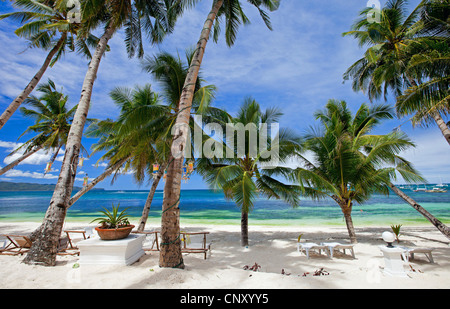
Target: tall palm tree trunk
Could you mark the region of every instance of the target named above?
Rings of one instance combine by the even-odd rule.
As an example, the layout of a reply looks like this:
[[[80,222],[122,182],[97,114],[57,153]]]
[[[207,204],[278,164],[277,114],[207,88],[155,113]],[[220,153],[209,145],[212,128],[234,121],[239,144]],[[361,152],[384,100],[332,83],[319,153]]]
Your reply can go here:
[[[435,121],[442,133],[448,144],[450,145],[450,130],[446,123],[438,112],[434,112],[433,115],[432,115]]]
[[[241,212],[241,246],[244,247],[248,246],[249,242],[248,225],[248,212],[242,211]]]
[[[96,78],[101,59],[105,52],[109,40],[112,36],[115,30],[112,26],[108,26],[100,39],[88,68],[82,87],[81,96],[67,139],[65,154],[60,173],[50,204],[40,228],[40,233],[36,237],[31,248],[23,262],[29,264],[41,264],[49,266],[55,266],[57,248],[72,191],[77,167],[82,135],[90,104],[90,100],[94,82]]]
[[[29,83],[21,93],[10,104],[2,114],[0,117],[0,130],[19,107],[21,104],[29,95],[37,85],[44,74],[54,56],[64,43],[66,38],[67,33],[63,33],[55,46],[51,50],[48,54],[42,66],[34,76]]]
[[[154,179],[150,190],[145,204],[144,207],[137,231],[139,232],[143,232],[147,221],[151,206],[154,195],[156,191],[158,185],[163,175],[166,165],[164,164],[165,165],[161,165],[159,172],[157,173],[157,177]]]
[[[30,156],[43,148],[43,146],[39,146],[37,147],[31,151],[28,152],[23,155],[6,166],[1,169],[0,171],[0,175],[2,175],[19,164]]]
[[[390,183],[389,185],[392,190],[400,197],[409,204],[415,209],[431,223],[444,235],[448,238],[450,239],[450,229],[439,220],[436,218],[414,200],[394,185],[394,184]]]
[[[69,201],[69,208],[79,199],[86,193],[88,192],[100,182],[104,180],[105,178],[110,176],[113,172],[117,171],[129,158],[129,157],[121,160],[112,166],[106,169],[101,175],[96,178],[90,183],[77,192]]]
[[[352,203],[345,200],[340,200],[339,202],[339,206],[340,206],[343,213],[347,228],[350,240],[352,244],[356,244],[357,240],[355,231],[351,214],[352,210]]]
[[[183,152],[186,146],[188,133],[190,114],[195,86],[205,50],[214,22],[224,0],[214,0],[213,6],[205,22],[198,42],[196,51],[190,65],[181,96],[178,110],[179,110],[175,125],[178,130],[173,138],[172,145],[172,154],[173,158],[169,161],[166,179],[166,184],[164,189],[163,212],[161,222],[161,235],[163,243],[161,247],[159,263],[160,267],[169,267],[184,268],[179,239],[180,237],[179,214],[180,187],[182,174],[182,168],[184,157]]]
[[[171,155],[168,166],[166,182],[164,190],[161,221],[161,235],[160,252],[159,267],[176,268],[184,269],[184,264],[181,251],[180,232],[180,212],[179,205],[180,201],[181,177],[177,177],[177,170],[181,171],[183,162],[179,160],[175,160]],[[171,179],[169,179],[169,175],[173,175]]]

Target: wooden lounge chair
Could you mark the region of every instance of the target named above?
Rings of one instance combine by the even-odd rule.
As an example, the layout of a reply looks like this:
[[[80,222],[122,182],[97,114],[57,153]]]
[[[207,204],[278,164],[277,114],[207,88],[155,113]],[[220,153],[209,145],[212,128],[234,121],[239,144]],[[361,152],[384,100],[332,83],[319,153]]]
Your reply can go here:
[[[204,259],[208,258],[206,253],[211,252],[211,244],[207,242],[207,236],[210,232],[198,232],[194,233],[180,232],[181,245],[181,249],[182,253],[204,253]],[[148,231],[140,232],[134,231],[131,233],[141,234],[145,234],[150,240],[148,245],[144,244],[143,251],[160,251],[159,242],[159,236],[160,232],[158,231],[146,232]],[[202,235],[201,239],[196,239],[201,235]]]
[[[27,252],[28,252],[31,247],[32,243],[30,239],[26,236],[22,235],[17,235],[5,234],[1,236],[6,237],[7,241],[1,250],[0,248],[0,254],[9,255],[22,255]]]
[[[0,254],[9,255],[22,255],[30,250],[32,243],[31,239],[27,236],[23,235],[14,235],[6,234],[1,236],[5,237],[9,242],[0,250]],[[71,248],[68,248],[68,240],[65,238],[61,238],[59,241],[57,255],[79,255],[79,252],[66,252]]]
[[[158,251],[160,250],[159,247],[158,231],[146,232],[147,231],[141,232],[134,231],[131,233],[138,234],[145,234],[146,236],[146,241],[144,242],[143,249],[145,251]]]
[[[350,250],[351,253],[353,258],[355,259],[354,248],[353,250],[354,245],[348,244],[343,244],[336,242],[324,242],[326,243],[321,243],[321,245],[328,247],[328,253],[331,258],[333,258],[333,254],[334,250],[339,251],[339,250],[343,250],[344,255],[346,249]]]
[[[78,250],[76,249],[78,249],[75,244],[75,241],[73,240],[80,238],[78,239],[85,240],[91,237],[87,236],[86,235],[86,230],[65,230],[64,232],[66,233],[69,244],[70,249]],[[81,235],[83,237],[71,237],[71,234]]]
[[[318,250],[319,255],[320,255],[322,250],[328,251],[328,247],[323,245],[319,245],[315,243],[309,243],[311,242],[304,243],[298,242],[297,245],[297,251],[301,253],[303,250],[309,260],[309,252],[312,250]]]
[[[182,238],[181,237],[182,242],[182,253],[204,253],[204,259],[208,258],[206,253],[211,252],[211,243],[207,243],[207,235],[209,235],[209,232],[191,232],[193,233],[181,232]],[[204,236],[198,239],[200,235]]]

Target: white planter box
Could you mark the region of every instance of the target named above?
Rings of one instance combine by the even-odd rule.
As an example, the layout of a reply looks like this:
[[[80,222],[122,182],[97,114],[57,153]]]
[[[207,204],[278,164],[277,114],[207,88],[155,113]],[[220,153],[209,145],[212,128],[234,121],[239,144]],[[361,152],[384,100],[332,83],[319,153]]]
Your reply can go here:
[[[145,239],[145,235],[130,234],[126,239],[116,240],[102,240],[98,237],[85,240],[78,242],[77,245],[80,251],[80,257],[79,261],[80,265],[129,265],[140,259],[145,253],[142,247]]]

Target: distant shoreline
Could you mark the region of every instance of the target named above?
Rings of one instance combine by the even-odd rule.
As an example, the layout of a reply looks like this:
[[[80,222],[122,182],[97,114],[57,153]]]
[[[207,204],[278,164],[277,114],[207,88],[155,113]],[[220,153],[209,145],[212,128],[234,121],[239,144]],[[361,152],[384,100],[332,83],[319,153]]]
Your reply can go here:
[[[46,184],[28,183],[16,182],[0,181],[0,192],[19,192],[21,191],[28,192],[35,191],[33,192],[44,191],[54,191],[56,184]],[[103,188],[95,188],[91,190],[94,191],[105,191],[105,189]],[[72,187],[74,188],[72,189],[77,191],[83,188],[81,187]]]

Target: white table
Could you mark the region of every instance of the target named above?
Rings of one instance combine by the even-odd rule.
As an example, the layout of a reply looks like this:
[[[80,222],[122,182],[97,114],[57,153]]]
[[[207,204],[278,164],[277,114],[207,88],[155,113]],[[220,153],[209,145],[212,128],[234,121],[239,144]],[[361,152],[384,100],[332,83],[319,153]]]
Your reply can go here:
[[[142,247],[146,235],[130,234],[127,238],[119,240],[102,240],[98,237],[85,240],[78,242],[77,245],[80,251],[80,257],[79,261],[80,265],[130,265],[141,258],[145,253]]]

